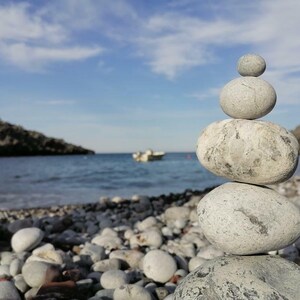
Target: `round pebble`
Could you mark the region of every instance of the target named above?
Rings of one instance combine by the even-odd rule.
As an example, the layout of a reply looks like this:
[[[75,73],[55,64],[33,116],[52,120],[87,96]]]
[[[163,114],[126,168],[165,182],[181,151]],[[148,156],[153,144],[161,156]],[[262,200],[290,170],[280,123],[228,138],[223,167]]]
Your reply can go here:
[[[268,114],[274,107],[276,103],[276,93],[273,87],[267,82],[262,79],[254,77],[241,77],[243,78],[238,78],[231,81],[223,87],[220,96],[220,104],[223,111],[229,116],[233,118],[240,119],[257,119],[262,117]]]
[[[273,184],[285,181],[293,175],[298,163],[299,145],[294,135],[278,125],[267,121],[232,119],[229,119],[213,123],[203,130],[198,140],[197,151],[197,155],[200,162],[206,169],[215,174],[231,180],[261,185]]]
[[[18,253],[21,252],[30,250],[34,248],[39,245],[39,244],[42,240],[44,236],[44,233],[38,228],[31,227],[33,228],[27,228],[21,229],[15,233],[12,237],[11,241],[11,245],[14,251]]]
[[[152,279],[157,282],[164,283],[166,283],[173,275],[176,272],[177,268],[176,261],[171,255],[164,251],[160,250],[153,250],[148,252],[145,256],[143,260],[143,269],[144,273],[148,278]]]
[[[295,205],[294,205],[276,191],[266,187],[234,182],[230,182],[219,186],[209,193],[200,201],[197,209],[199,217],[199,223],[207,239],[216,247],[225,252],[240,255],[245,255],[268,252],[269,251],[283,248],[294,242],[300,235],[300,212]]]
[[[35,261],[25,263],[23,267],[22,268],[22,274],[26,283],[31,287],[39,287],[45,283],[47,282],[51,282],[53,279],[57,278],[60,274],[59,269],[53,265],[47,263]]]
[[[227,299],[285,299],[294,300],[299,299],[300,289],[299,281],[300,279],[300,269],[297,265],[279,257],[271,256],[229,256],[208,261],[188,275],[182,280],[176,289],[174,295],[174,300],[186,300]]]
[[[109,270],[105,272],[101,275],[100,282],[103,288],[108,289],[115,289],[123,285],[128,283],[128,278],[127,274],[123,271],[119,270]]]
[[[240,75],[245,76],[253,76],[257,77],[263,74],[266,68],[266,63],[264,59],[260,56],[256,54],[247,54],[239,58],[237,65],[237,69]]]

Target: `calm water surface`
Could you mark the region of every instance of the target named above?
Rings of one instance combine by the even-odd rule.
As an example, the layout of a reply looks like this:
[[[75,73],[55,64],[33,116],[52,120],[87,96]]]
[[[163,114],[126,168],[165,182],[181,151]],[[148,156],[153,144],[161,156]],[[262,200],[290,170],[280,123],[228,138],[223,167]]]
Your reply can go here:
[[[131,154],[100,154],[88,156],[81,155],[71,156],[18,157],[14,158],[0,158],[0,209],[7,208],[33,207],[77,203],[97,202],[100,196],[117,196],[129,197],[135,194],[139,194],[153,196],[163,194],[182,192],[186,189],[194,189],[201,190],[224,182],[224,180],[206,171],[199,163],[194,153],[168,153],[163,160],[149,163],[138,163],[133,160]],[[299,166],[296,174],[300,174]]]

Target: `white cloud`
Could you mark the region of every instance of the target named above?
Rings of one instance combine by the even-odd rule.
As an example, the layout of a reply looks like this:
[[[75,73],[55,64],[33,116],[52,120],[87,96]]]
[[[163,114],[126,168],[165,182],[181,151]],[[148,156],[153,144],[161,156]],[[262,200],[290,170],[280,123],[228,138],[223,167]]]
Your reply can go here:
[[[65,62],[82,60],[97,56],[103,53],[104,48],[97,45],[87,46],[89,45],[82,46],[74,44],[72,40],[72,30],[64,24],[56,22],[45,17],[41,11],[35,9],[25,2],[15,4],[0,5],[0,52],[2,61],[28,71],[41,71],[49,64],[55,62]]]
[[[2,43],[0,46],[0,53],[3,58],[5,56],[6,62],[28,71],[43,71],[44,67],[53,62],[63,62],[83,60],[92,57],[97,56],[103,52],[103,49],[100,47],[78,47],[78,46],[59,48],[61,47],[43,47],[26,45],[25,43],[21,43],[7,44]]]

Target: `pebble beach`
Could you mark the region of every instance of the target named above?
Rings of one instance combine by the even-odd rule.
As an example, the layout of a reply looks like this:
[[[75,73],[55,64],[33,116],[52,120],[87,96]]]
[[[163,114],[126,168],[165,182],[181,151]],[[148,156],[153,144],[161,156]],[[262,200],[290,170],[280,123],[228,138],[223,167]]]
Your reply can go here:
[[[0,211],[0,299],[87,299],[91,300],[110,299],[124,300],[163,299],[171,300],[176,287],[187,274],[209,260],[228,255],[212,246],[204,236],[198,222],[197,209],[198,202],[212,189],[201,191],[186,190],[182,193],[151,197],[135,195],[128,199],[117,197],[101,197],[97,203],[4,211]],[[285,182],[270,187],[286,197],[300,209],[300,177],[296,176]],[[274,256],[281,256],[300,265],[299,251],[300,240],[284,249],[268,252]]]

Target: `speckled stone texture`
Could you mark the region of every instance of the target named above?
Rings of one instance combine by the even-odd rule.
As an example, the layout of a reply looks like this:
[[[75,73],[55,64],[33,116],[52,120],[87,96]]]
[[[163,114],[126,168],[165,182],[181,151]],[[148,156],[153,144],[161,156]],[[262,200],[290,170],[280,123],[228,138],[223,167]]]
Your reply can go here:
[[[264,72],[266,68],[266,63],[264,59],[260,56],[256,54],[247,54],[239,58],[237,65],[237,69],[240,75],[245,76],[255,76],[255,77],[259,76],[264,73]]]
[[[270,188],[242,183],[238,183],[234,182],[221,185],[209,193],[199,202],[197,211],[199,218],[199,223],[202,230],[207,239],[216,247],[225,252],[240,255],[246,255],[266,252],[277,249],[281,249],[293,243],[300,235],[300,210],[286,198]]]
[[[220,97],[220,104],[222,109],[225,113],[231,117],[235,118],[246,119],[255,119],[260,118],[268,114],[275,106],[277,97],[274,89],[269,83],[264,80],[260,78],[252,77],[241,77],[233,80],[224,86],[221,92]]]
[[[294,135],[278,125],[267,121],[232,119],[228,119],[221,121],[212,123],[203,130],[198,140],[197,151],[197,155],[200,162],[205,168],[216,175],[225,177],[230,180],[262,185],[273,184],[282,182],[288,179],[293,175],[298,163],[298,152],[299,146],[297,140]]]
[[[214,259],[207,262],[185,277],[180,283],[176,289],[174,295],[174,300],[222,300],[226,299],[245,300],[299,300],[300,290],[300,269],[297,265],[279,257],[271,256],[231,256]]]

